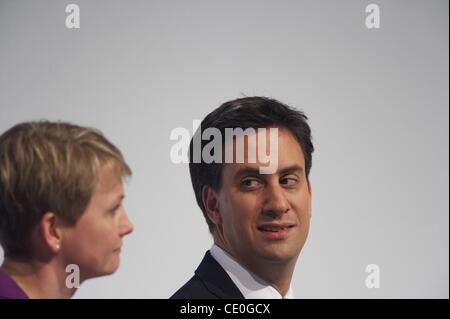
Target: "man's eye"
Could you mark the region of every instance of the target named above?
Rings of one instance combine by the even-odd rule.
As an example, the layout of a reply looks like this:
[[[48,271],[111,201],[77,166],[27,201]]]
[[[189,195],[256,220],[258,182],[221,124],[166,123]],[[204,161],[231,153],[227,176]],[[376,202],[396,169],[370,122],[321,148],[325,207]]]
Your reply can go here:
[[[245,179],[241,181],[241,185],[246,188],[254,188],[258,186],[259,186],[260,182],[256,179]]]
[[[294,186],[298,184],[298,180],[296,178],[290,177],[285,177],[280,180],[280,183],[283,185],[290,186]]]

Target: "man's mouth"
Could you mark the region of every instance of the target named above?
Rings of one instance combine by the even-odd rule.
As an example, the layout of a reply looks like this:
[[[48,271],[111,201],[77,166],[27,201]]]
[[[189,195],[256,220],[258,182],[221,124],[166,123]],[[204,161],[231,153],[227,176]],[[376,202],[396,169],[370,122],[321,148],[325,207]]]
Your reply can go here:
[[[266,237],[273,239],[283,239],[287,237],[291,229],[295,227],[297,225],[293,224],[264,224],[257,227],[257,229],[263,233]]]
[[[265,224],[258,226],[258,229],[262,231],[275,232],[286,229],[287,228],[291,228],[295,226],[295,224]]]

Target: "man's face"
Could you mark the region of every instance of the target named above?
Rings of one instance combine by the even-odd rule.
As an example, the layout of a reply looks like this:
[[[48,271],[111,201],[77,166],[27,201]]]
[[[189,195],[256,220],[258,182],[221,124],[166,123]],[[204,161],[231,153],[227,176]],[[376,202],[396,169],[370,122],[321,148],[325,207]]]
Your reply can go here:
[[[220,189],[217,193],[217,214],[215,234],[215,238],[219,238],[218,243],[239,261],[245,265],[258,265],[261,261],[277,263],[295,262],[307,238],[311,214],[311,190],[305,175],[305,162],[302,150],[298,142],[288,130],[279,127],[278,132],[278,164],[277,171],[273,174],[260,174],[259,169],[261,165],[258,161],[254,163],[248,163],[247,157],[244,163],[237,163],[225,164],[222,173],[222,184]]]
[[[120,259],[120,252],[122,244],[122,237],[132,232],[133,226],[130,222],[122,205],[124,195],[122,179],[118,171],[111,165],[106,165],[100,170],[99,181],[86,209],[80,218],[74,226],[67,227],[64,232],[64,236],[61,243],[62,247],[61,252],[64,256],[64,260],[69,263],[77,264],[80,268],[80,275],[83,280],[89,278],[113,273],[119,267]]]

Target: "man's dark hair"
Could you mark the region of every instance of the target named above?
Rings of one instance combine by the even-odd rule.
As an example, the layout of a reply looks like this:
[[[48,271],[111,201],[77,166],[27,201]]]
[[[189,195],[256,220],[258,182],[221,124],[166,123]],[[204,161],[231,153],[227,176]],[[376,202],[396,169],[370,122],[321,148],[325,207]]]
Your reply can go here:
[[[190,160],[189,167],[191,179],[197,202],[201,209],[208,224],[209,230],[212,234],[215,226],[208,217],[202,199],[202,190],[204,186],[208,186],[217,192],[221,186],[223,163],[204,163],[202,157],[199,163],[194,162],[193,145],[195,137],[201,140],[201,150],[200,154],[203,154],[203,147],[210,142],[201,139],[204,130],[211,128],[217,128],[221,133],[224,142],[225,136],[225,128],[240,128],[244,130],[248,128],[259,128],[278,127],[288,129],[296,139],[300,145],[304,155],[305,161],[305,170],[307,181],[312,163],[312,153],[314,149],[311,138],[311,131],[304,113],[295,109],[276,100],[264,97],[245,97],[226,102],[205,117],[190,142],[189,155]]]

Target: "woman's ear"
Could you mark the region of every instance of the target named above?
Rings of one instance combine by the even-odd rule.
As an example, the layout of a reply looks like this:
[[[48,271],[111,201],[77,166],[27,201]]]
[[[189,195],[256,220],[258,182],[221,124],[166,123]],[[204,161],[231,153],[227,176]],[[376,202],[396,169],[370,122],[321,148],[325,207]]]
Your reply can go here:
[[[216,225],[220,225],[222,222],[222,220],[220,212],[220,208],[218,199],[217,194],[210,186],[204,186],[202,189],[202,199],[203,205],[205,208],[208,218]]]
[[[52,212],[46,212],[41,218],[38,225],[39,231],[42,237],[44,243],[47,248],[54,253],[56,253],[61,249],[62,232],[59,223],[59,218]]]

